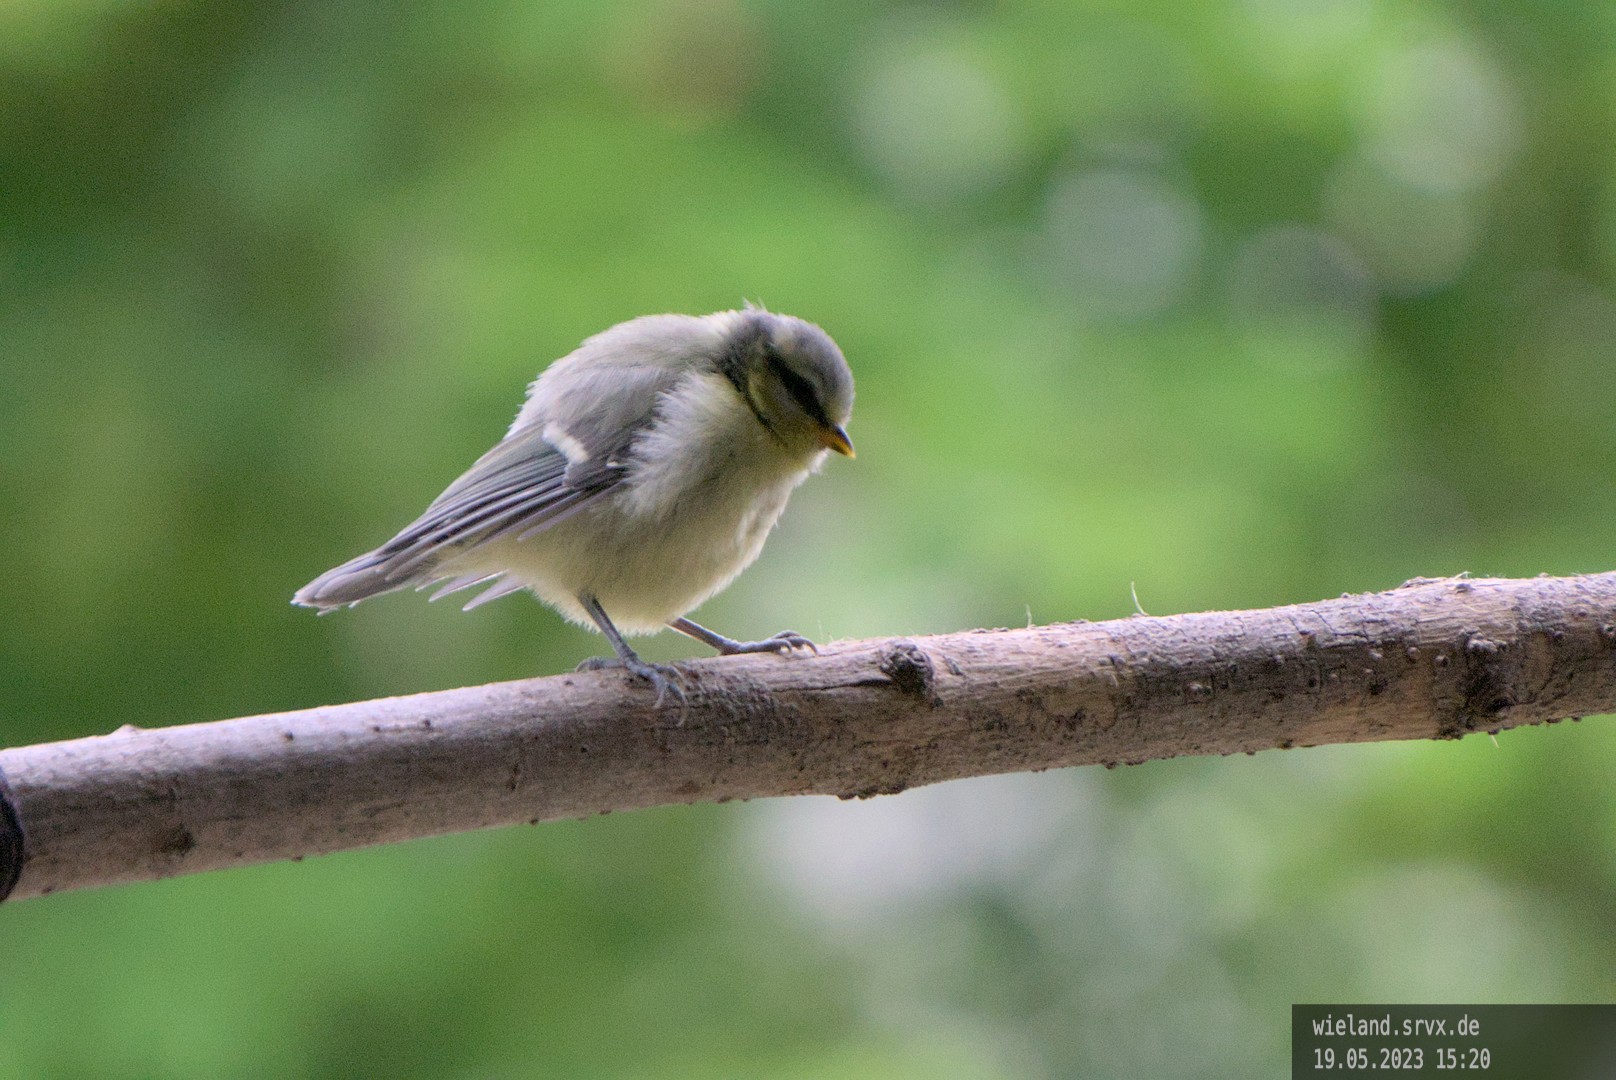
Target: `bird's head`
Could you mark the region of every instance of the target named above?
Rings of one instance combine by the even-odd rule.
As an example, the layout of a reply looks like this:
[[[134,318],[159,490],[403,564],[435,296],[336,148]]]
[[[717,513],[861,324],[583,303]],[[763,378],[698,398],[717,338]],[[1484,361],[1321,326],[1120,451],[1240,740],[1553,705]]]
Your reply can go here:
[[[853,382],[850,370],[836,343],[818,326],[793,317],[750,308],[738,314],[721,367],[764,427],[789,450],[808,454],[823,447],[851,457],[855,453],[845,430],[852,411]]]

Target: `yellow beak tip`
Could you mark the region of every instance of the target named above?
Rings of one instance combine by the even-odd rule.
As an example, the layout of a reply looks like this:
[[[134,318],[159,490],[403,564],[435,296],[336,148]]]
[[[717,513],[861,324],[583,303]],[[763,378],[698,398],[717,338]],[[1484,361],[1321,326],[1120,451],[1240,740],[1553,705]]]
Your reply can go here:
[[[837,426],[825,430],[822,435],[824,445],[828,448],[851,459],[857,457],[853,447],[845,431],[841,427]]]

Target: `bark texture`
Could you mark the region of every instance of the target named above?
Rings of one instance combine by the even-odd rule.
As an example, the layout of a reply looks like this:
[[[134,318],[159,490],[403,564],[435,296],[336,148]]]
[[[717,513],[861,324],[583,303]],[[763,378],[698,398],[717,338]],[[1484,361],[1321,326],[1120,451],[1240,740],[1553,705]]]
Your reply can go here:
[[[814,793],[860,798],[954,778],[1012,771],[1375,740],[1446,738],[1616,710],[1616,573],[1567,578],[1417,580],[1395,590],[1288,607],[833,643],[816,656],[741,656],[688,662],[686,701],[665,699],[619,671],[580,673],[172,728],[119,730],[104,736],[0,750],[0,891],[19,897],[302,856],[447,832],[668,804]]]

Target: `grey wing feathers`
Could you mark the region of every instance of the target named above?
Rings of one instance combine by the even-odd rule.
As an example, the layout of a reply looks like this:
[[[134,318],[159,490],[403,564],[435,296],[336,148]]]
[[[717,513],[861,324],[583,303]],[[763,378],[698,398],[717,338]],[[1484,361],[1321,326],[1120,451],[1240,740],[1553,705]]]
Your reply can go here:
[[[546,439],[543,417],[523,415],[510,433],[435,499],[423,514],[384,545],[325,573],[295,594],[294,603],[329,610],[404,587],[421,588],[449,578],[432,599],[483,583],[501,574],[456,572],[453,556],[477,545],[510,535],[522,540],[571,516],[610,492],[627,471],[622,459],[635,436],[653,419],[659,394],[671,384],[673,372],[649,369],[618,370],[616,393],[601,395],[595,409],[581,410],[568,423],[567,437],[587,452],[574,463]],[[505,577],[469,604],[468,608],[523,587]]]
[[[431,504],[424,514],[381,549],[391,555],[393,576],[405,576],[451,550],[521,530],[525,534],[551,523],[609,488],[622,475],[620,471],[590,476],[582,484],[561,453],[544,441],[538,431],[524,430],[507,438],[488,453]]]
[[[424,513],[385,545],[327,572],[296,593],[294,603],[327,609],[352,604],[369,597],[411,585],[426,585],[447,577],[453,579],[432,598],[486,581],[490,574],[455,576],[451,557],[472,546],[514,533],[523,538],[572,514],[610,490],[621,476],[623,469],[594,470],[577,484],[569,482],[567,458],[541,438],[539,431],[523,430],[496,446],[432,503]]]

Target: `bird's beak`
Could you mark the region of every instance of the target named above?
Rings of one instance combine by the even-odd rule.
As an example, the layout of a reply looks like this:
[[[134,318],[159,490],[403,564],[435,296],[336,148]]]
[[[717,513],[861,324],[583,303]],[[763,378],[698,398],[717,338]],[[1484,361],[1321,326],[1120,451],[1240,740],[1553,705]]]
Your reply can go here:
[[[853,446],[848,436],[843,428],[837,425],[831,425],[821,428],[819,434],[820,440],[825,447],[850,458],[856,457]]]

